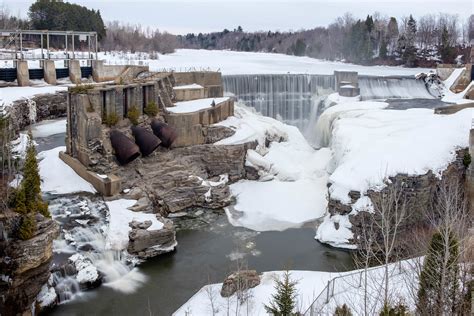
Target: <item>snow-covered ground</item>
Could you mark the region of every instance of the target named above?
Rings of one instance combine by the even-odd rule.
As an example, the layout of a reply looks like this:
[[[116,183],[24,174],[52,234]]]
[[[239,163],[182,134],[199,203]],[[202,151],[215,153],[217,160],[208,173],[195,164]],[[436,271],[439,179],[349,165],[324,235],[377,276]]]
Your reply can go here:
[[[42,192],[48,192],[54,194],[66,194],[80,192],[88,192],[95,193],[96,191],[93,186],[82,178],[59,158],[59,152],[67,150],[65,146],[61,146],[53,149],[41,152],[38,154],[39,164],[39,171],[41,179],[41,188]]]
[[[457,93],[452,92],[450,89],[458,78],[466,68],[458,68],[453,71],[453,73],[443,82],[445,87],[443,94],[442,101],[450,103],[454,103],[458,104],[465,103],[469,103],[473,100],[464,99],[464,97],[469,90],[474,86],[474,80],[469,84],[464,91]]]
[[[42,94],[55,93],[59,91],[63,91],[67,90],[67,86],[60,86],[48,85],[39,85],[24,87],[12,86],[14,87],[6,87],[0,88],[0,107],[6,107],[11,105],[15,100],[29,99],[34,96]]]
[[[159,59],[155,60],[147,59],[147,54],[128,54],[116,52],[99,54],[99,59],[104,59],[110,64],[124,64],[136,61],[141,58],[144,63],[148,64],[151,71],[168,70],[182,71],[199,70],[204,70],[221,71],[224,75],[241,74],[321,74],[333,74],[335,70],[356,71],[364,75],[378,75],[382,76],[399,75],[414,75],[420,72],[427,72],[432,69],[410,68],[383,66],[364,66],[337,62],[333,62],[306,57],[300,57],[281,54],[211,50],[179,49],[174,53],[165,55],[159,55]]]
[[[199,99],[190,101],[176,102],[174,107],[168,107],[167,110],[173,113],[186,113],[195,112],[201,110],[206,109],[211,107],[214,101],[214,104],[218,104],[228,100],[230,97],[222,97],[220,98],[211,98]]]
[[[364,270],[359,270],[341,273],[334,273],[318,271],[290,271],[290,279],[298,282],[296,286],[297,298],[297,310],[302,313],[307,312],[312,303],[316,300],[313,306],[314,315],[333,315],[336,307],[345,304],[350,308],[353,315],[364,315],[364,291],[367,290],[367,310],[369,315],[378,315],[383,303],[382,293],[384,288],[384,268],[372,268],[367,271],[367,285],[361,284],[365,277]],[[270,303],[275,290],[275,278],[282,278],[284,271],[263,272],[260,285],[248,291],[248,300],[241,303],[235,294],[229,298],[220,297],[222,283],[207,285],[202,288],[174,313],[173,316],[222,315],[267,315],[263,305]],[[417,277],[415,259],[389,265],[390,299],[395,303],[402,297],[404,302],[412,311],[415,307],[414,301],[410,293],[416,293]],[[330,291],[328,292],[326,286],[330,281]]]
[[[234,226],[241,226],[258,231],[279,230],[300,226],[304,223],[323,216],[326,208],[326,186],[328,174],[326,170],[326,166],[331,157],[330,151],[326,149],[317,151],[310,146],[296,127],[286,125],[276,120],[256,114],[253,109],[237,104],[235,108],[235,116],[217,124],[232,128],[236,131],[234,135],[219,142],[216,144],[237,144],[255,140],[259,143],[257,150],[251,150],[247,152],[246,164],[259,170],[260,181],[242,180],[230,186],[232,194],[236,196],[237,202],[235,206],[226,209],[229,220]],[[274,140],[269,149],[264,148],[265,139]]]
[[[437,115],[430,109],[411,109],[403,111],[398,110],[376,109],[357,111],[352,110],[352,103],[346,103],[333,107],[339,110],[338,115],[329,123],[324,122],[325,117],[317,124],[323,124],[331,127],[331,131],[325,134],[332,134],[330,146],[334,154],[332,163],[335,168],[330,177],[329,181],[332,185],[330,189],[331,197],[346,203],[350,201],[348,194],[351,189],[364,193],[368,188],[380,188],[383,184],[383,180],[387,177],[402,173],[413,175],[420,175],[432,170],[435,174],[439,174],[446,169],[449,163],[455,159],[456,150],[467,147],[472,114],[471,109],[467,109],[451,115]],[[349,111],[343,111],[346,106]]]

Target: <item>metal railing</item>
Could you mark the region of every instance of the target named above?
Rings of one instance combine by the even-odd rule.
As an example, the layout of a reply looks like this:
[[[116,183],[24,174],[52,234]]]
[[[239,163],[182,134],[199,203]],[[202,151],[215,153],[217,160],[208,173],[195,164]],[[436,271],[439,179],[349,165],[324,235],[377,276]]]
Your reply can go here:
[[[341,275],[333,278],[328,281],[327,284],[317,297],[315,298],[309,307],[302,315],[309,316],[313,316],[320,315],[323,309],[330,301],[335,295],[345,292],[347,289],[344,288],[344,286],[339,287],[339,290],[335,292],[336,285],[340,283],[346,286],[353,288],[354,286],[360,288],[363,286],[363,277],[365,273],[375,270],[383,269],[383,266],[377,266],[366,269],[358,270],[354,272],[347,274]],[[402,265],[404,261],[400,261],[388,265],[396,268],[392,270],[391,276],[398,275],[403,272]],[[359,275],[358,280],[358,284],[352,284],[347,280],[352,278]],[[398,271],[397,273],[393,273],[393,270]],[[395,265],[399,265],[397,270]]]
[[[81,59],[88,59],[86,60],[98,59],[98,37],[96,32],[57,31],[41,30],[0,30],[0,39],[6,38],[0,42],[0,60],[11,60],[15,61],[20,60],[45,60],[54,59],[58,60]],[[39,44],[34,47],[28,47],[28,49],[41,49],[40,57],[33,54],[29,54],[24,44],[23,40],[25,36],[32,37],[39,37]],[[64,37],[64,47],[56,52],[51,52],[50,41],[51,36],[56,36]],[[76,39],[80,42],[87,42],[87,51],[77,50],[75,46]],[[60,52],[64,53],[64,57],[55,57]]]

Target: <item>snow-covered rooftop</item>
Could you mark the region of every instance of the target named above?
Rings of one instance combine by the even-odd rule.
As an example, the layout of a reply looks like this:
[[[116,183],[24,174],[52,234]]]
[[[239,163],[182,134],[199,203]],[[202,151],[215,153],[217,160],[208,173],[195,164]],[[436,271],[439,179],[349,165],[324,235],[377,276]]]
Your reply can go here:
[[[229,100],[229,97],[222,97],[220,98],[210,98],[200,99],[189,101],[177,102],[174,107],[168,107],[167,110],[173,113],[190,113],[209,108],[211,108],[213,101],[216,105],[222,102]]]

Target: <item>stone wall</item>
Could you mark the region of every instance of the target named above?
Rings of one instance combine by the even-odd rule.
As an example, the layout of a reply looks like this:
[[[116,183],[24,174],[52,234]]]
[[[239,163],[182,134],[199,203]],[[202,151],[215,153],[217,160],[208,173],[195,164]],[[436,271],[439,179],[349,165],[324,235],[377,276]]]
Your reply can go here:
[[[93,60],[92,62],[93,80],[96,82],[101,82],[119,80],[120,83],[120,77],[127,82],[131,80],[136,78],[138,74],[149,70],[149,66],[120,65],[105,65],[103,60]]]

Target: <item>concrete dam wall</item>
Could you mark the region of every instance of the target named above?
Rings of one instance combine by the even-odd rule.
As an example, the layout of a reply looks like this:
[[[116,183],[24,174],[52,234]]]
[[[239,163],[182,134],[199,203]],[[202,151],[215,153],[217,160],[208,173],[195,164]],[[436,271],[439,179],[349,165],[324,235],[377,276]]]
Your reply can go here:
[[[311,115],[317,112],[317,108],[324,97],[336,91],[336,81],[334,75],[316,75],[277,74],[273,75],[233,75],[223,76],[224,91],[235,95],[237,99],[254,108],[263,115],[275,118],[281,121],[298,127],[301,131],[305,131],[311,119]],[[417,80],[412,77],[391,77],[359,76],[358,81],[362,100],[397,98],[413,98],[434,99],[422,80]]]

